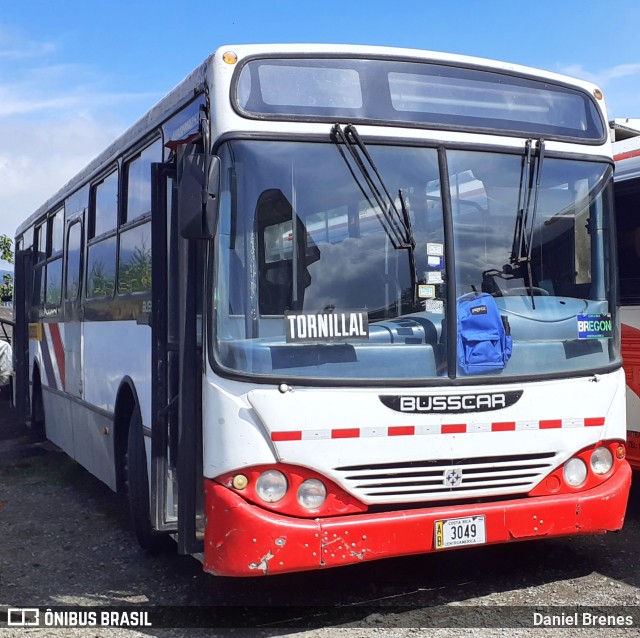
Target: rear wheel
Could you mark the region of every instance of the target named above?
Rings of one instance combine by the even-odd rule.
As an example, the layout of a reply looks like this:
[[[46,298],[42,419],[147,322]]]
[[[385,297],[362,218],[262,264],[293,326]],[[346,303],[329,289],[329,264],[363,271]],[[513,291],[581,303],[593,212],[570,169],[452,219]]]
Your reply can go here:
[[[126,484],[126,490],[133,530],[141,547],[151,552],[165,551],[172,546],[171,539],[165,535],[158,534],[152,529],[150,517],[150,504],[148,475],[141,415],[136,405],[130,418],[126,453],[124,460],[124,473]]]

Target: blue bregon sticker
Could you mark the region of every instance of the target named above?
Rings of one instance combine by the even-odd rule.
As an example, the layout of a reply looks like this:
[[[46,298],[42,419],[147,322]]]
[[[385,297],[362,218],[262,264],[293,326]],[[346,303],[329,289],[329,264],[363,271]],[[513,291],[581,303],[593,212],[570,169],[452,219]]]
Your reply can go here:
[[[611,314],[590,314],[588,315],[577,315],[578,339],[603,338],[608,338],[613,336]]]

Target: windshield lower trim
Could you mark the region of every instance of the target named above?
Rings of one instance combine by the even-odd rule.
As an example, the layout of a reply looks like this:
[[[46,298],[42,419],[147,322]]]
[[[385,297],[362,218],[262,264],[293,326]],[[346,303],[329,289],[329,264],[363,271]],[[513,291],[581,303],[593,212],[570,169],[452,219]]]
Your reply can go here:
[[[210,368],[217,376],[234,381],[264,385],[278,385],[284,382],[292,386],[319,387],[386,388],[400,387],[448,388],[519,384],[533,382],[587,378],[613,373],[621,369],[623,364],[621,357],[607,366],[586,370],[503,376],[499,375],[488,375],[465,378],[461,377],[452,378],[448,377],[415,379],[381,378],[376,379],[366,378],[314,378],[279,375],[262,376],[242,373],[224,368],[215,360],[212,337],[210,333],[207,340]],[[209,327],[209,333],[213,328]]]

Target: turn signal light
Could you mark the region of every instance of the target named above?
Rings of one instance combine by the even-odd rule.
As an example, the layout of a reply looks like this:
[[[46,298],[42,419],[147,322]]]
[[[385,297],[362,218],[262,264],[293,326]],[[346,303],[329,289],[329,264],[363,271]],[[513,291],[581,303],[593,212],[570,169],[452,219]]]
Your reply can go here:
[[[238,59],[238,55],[231,51],[225,51],[222,56],[222,60],[226,63],[232,65],[236,63]]]

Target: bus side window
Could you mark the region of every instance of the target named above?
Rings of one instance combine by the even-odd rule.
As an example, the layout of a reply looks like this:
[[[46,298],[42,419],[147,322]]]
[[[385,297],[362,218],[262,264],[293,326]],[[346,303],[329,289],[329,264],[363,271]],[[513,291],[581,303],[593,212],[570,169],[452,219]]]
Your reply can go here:
[[[62,288],[62,258],[58,257],[48,263],[46,269],[47,273],[46,280],[46,284],[45,305],[50,306],[59,306],[61,302]]]
[[[87,265],[86,294],[87,298],[112,297],[115,290],[116,252],[116,235],[111,236],[94,243],[89,246],[87,255]]]
[[[34,268],[33,285],[32,305],[34,309],[40,308],[44,306],[45,292],[45,281],[46,269],[44,264],[39,264]]]
[[[42,307],[44,304],[44,279],[45,275],[44,260],[46,257],[46,234],[44,231],[44,223],[35,227],[33,249],[33,263],[34,267],[33,276],[33,286],[31,298],[31,303],[34,308]]]
[[[91,192],[89,212],[89,237],[87,253],[86,276],[86,298],[112,297],[115,291],[117,234],[116,236],[118,197],[118,172],[116,168],[101,181],[93,185]]]
[[[44,305],[51,307],[56,307],[60,305],[62,297],[62,261],[64,217],[64,208],[60,208],[48,219],[47,234],[47,244],[46,289],[44,292]]]
[[[118,180],[118,173],[116,169],[92,188],[92,200],[90,212],[89,238],[97,237],[116,228],[117,222]]]
[[[126,208],[124,212],[124,219],[121,220],[123,224],[130,222],[150,212],[151,208],[151,162],[162,162],[162,147],[161,140],[157,140],[125,163],[126,197]]]
[[[65,285],[65,300],[70,301],[75,301],[78,297],[80,289],[80,265],[82,225],[76,222],[71,225],[68,230],[67,245],[67,253]]]
[[[124,294],[151,291],[151,222],[147,221],[143,224],[134,227],[120,233],[120,244],[118,268],[118,294]]]

